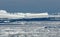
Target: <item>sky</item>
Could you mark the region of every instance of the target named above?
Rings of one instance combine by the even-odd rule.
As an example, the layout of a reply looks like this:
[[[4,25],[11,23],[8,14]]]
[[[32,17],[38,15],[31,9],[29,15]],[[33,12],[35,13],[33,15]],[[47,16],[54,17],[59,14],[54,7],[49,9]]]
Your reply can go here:
[[[18,11],[25,12],[60,12],[60,0],[0,0],[0,10],[6,10],[12,12],[20,12]]]

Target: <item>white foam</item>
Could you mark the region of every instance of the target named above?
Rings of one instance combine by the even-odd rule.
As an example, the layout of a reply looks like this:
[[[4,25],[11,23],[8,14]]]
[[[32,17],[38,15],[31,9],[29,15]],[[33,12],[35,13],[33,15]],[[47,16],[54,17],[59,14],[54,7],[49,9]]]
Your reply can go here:
[[[5,10],[0,10],[0,18],[34,18],[39,17],[37,18],[49,16],[48,15],[47,11],[46,13],[17,13],[17,12],[13,14],[14,13],[9,13]]]

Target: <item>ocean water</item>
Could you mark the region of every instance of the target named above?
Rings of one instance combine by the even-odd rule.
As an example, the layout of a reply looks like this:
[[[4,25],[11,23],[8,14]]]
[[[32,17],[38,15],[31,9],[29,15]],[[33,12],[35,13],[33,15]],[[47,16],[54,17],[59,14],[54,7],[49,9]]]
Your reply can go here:
[[[9,12],[9,13],[18,13],[18,12],[22,12],[22,13],[44,13],[46,12],[50,14],[60,14],[60,8],[51,8],[50,7],[48,8],[46,7],[46,8],[38,8],[36,9],[31,7],[32,9],[26,8],[26,7],[22,8],[21,9],[17,7],[17,9],[14,9],[15,8],[9,7],[9,8],[7,7],[7,8],[0,9],[0,10],[6,10],[7,12]],[[10,10],[9,8],[11,8]],[[24,8],[25,8],[25,9]]]
[[[60,37],[60,21],[18,21],[18,22],[4,23],[0,23],[0,37]],[[60,0],[0,0],[0,10],[5,10],[10,13],[16,13],[20,12],[25,13],[37,13],[48,12],[50,14],[60,14]]]
[[[60,19],[59,18],[57,19],[58,21],[57,21],[54,19],[53,21],[51,21],[48,19],[48,22],[47,19],[44,18],[44,19],[40,19],[40,22],[39,19],[37,19],[36,20],[34,19],[34,20],[30,20],[28,19],[29,21],[27,21],[26,20],[24,21],[23,20],[21,21],[21,20],[19,21],[19,19],[14,21],[14,20],[10,20],[14,22],[6,22],[6,23],[1,23],[1,21],[0,21],[0,37],[60,37]],[[3,12],[6,12],[6,11],[3,11]],[[42,20],[45,20],[45,21],[42,21]],[[4,20],[3,21],[4,22]],[[59,20],[58,19],[59,19]],[[55,21],[54,20],[55,20]]]
[[[60,37],[60,21],[18,21],[20,22],[7,23],[3,25],[0,25],[0,37]]]
[[[0,0],[0,10],[7,10],[9,12],[25,12],[23,13],[28,12],[32,12],[36,13],[35,12],[37,13],[40,12],[38,13],[43,12],[47,12],[51,14],[52,13],[60,13],[60,3],[59,5],[60,1],[60,0]]]

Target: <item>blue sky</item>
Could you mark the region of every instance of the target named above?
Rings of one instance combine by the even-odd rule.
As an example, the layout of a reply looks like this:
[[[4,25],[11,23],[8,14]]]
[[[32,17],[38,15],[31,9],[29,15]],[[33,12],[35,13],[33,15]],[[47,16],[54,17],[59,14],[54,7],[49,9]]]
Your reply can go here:
[[[14,11],[18,11],[31,12],[43,12],[41,11],[46,12],[52,11],[50,12],[58,11],[59,13],[60,9],[60,0],[0,0],[0,9],[2,9],[13,12]]]

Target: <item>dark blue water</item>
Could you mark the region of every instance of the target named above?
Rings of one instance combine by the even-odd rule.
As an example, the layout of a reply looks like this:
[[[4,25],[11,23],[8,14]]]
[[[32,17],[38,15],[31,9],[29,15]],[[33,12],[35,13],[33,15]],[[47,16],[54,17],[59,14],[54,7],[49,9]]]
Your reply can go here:
[[[2,9],[3,10],[7,10],[9,12],[37,12],[35,13],[39,12],[43,12],[54,13],[58,13],[56,12],[60,13],[60,6],[59,2],[60,4],[60,0],[0,0],[0,11]]]

